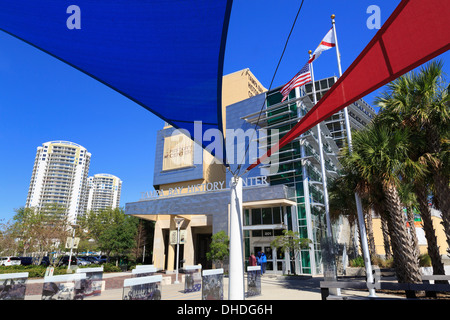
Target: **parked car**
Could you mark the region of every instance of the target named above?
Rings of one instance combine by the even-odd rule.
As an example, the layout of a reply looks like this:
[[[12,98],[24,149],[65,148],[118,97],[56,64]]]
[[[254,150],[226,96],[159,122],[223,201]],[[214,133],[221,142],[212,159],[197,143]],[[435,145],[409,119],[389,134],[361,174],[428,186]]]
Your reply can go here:
[[[0,260],[0,265],[4,266],[21,265],[21,261],[19,257],[7,256],[5,257],[1,257]]]
[[[21,265],[25,265],[24,266],[33,264],[33,258],[31,257],[19,257],[19,258],[21,261]]]
[[[44,256],[41,261],[40,264],[39,264],[40,258],[41,257],[34,257],[33,259],[33,263],[34,265],[38,265],[38,264],[40,265],[48,267],[50,264],[50,260],[48,256]]]
[[[90,265],[91,263],[91,262],[81,257],[76,257],[77,263],[77,265],[83,265],[81,266]]]
[[[42,259],[41,263],[39,264],[47,267],[50,265],[50,260],[48,256],[44,256]]]
[[[97,257],[99,261],[100,264],[108,262],[107,261],[107,257],[106,255],[102,255]]]
[[[90,264],[100,264],[100,260],[96,257],[92,256],[81,256],[81,258],[82,258],[90,262],[92,263]]]
[[[69,262],[69,256],[65,255],[67,256],[60,257],[62,258],[57,259],[57,266],[68,266]],[[77,258],[74,256],[72,256],[71,259],[71,266],[76,266],[77,264]]]

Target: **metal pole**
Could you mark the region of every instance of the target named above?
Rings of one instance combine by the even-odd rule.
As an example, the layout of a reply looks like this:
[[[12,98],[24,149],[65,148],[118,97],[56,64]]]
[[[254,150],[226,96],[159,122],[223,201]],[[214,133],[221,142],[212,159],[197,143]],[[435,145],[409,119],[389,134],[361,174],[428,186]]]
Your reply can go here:
[[[355,193],[355,199],[357,208],[358,222],[361,239],[361,245],[363,253],[367,278],[367,281],[371,283],[374,281],[370,257],[368,246],[367,235],[365,225],[361,199],[357,193]],[[350,123],[348,115],[347,106],[344,109],[345,124],[346,124],[347,139],[349,151],[350,155],[352,152],[352,141]],[[339,73],[340,77],[342,76],[342,72],[340,56],[336,31],[335,22],[335,14],[331,15],[334,36],[335,38],[337,58]],[[369,297],[376,297],[375,289],[369,289]]]
[[[143,258],[142,263],[145,264],[145,245],[144,243],[143,252]]]
[[[229,272],[229,295],[228,300],[244,300],[244,268],[243,233],[243,222],[242,189],[242,178],[236,176],[231,179],[230,186],[231,195],[230,202],[230,243]]]
[[[324,202],[326,218],[327,230],[327,236],[330,240],[330,243],[332,243],[332,234],[331,223],[329,213],[329,203],[327,187],[327,180],[325,166],[325,162],[323,150],[322,139],[321,134],[320,123],[315,127],[317,127],[319,150],[322,179],[322,182],[324,194]],[[313,100],[314,105],[316,105],[317,101],[315,85],[315,81],[313,68],[313,64],[311,61],[310,65],[311,71],[312,86]],[[310,49],[309,54],[310,59],[312,58],[311,51]]]
[[[180,229],[181,225],[184,220],[184,218],[176,218],[174,219],[177,225],[177,245],[176,264],[176,279],[174,282],[174,284],[178,284],[179,282],[179,276],[178,278],[179,270],[179,253],[180,235]]]
[[[324,194],[324,203],[326,220],[327,232],[327,239],[329,252],[331,257],[331,261],[328,261],[328,266],[324,272],[325,278],[330,277],[333,281],[337,281],[337,271],[335,259],[335,254],[333,237],[329,212],[329,206],[327,186],[327,180],[325,166],[325,161],[324,157],[320,125],[320,123],[316,125],[317,129],[320,160],[323,190]],[[315,81],[313,67],[313,62],[310,63],[312,84],[313,102],[316,106],[317,101],[315,85]],[[337,288],[334,293],[337,295],[341,294],[340,288]],[[309,52],[309,58],[312,59],[311,50]]]
[[[71,261],[73,250],[74,241],[75,235],[75,225],[72,225],[73,231],[72,235],[72,239],[70,253],[69,257],[68,266],[67,270],[70,270],[71,265]]]
[[[340,78],[342,75],[342,70],[341,66],[340,53],[338,43],[336,30],[335,23],[335,17],[334,13],[331,17],[332,20],[333,32],[335,40],[335,44],[337,57],[338,66],[339,74]],[[350,152],[351,152],[352,148],[352,141],[350,124],[347,107],[346,107],[342,110],[344,110],[344,117],[345,121],[348,144]]]

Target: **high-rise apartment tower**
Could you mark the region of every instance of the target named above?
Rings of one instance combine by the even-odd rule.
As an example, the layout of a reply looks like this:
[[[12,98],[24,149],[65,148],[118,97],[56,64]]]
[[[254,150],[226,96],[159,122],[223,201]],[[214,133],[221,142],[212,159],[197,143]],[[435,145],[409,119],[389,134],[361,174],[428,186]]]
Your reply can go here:
[[[49,141],[38,147],[36,155],[29,189],[27,198],[26,207],[34,207],[41,209],[47,205],[56,204],[63,207],[70,223],[76,223],[78,217],[86,212],[88,195],[87,185],[87,181],[91,155],[84,147],[75,143],[67,141]]]
[[[120,203],[120,199],[122,182],[119,178],[113,175],[109,174],[96,174],[88,178],[88,198],[87,211],[97,211],[102,209],[111,208],[113,209],[119,207]]]

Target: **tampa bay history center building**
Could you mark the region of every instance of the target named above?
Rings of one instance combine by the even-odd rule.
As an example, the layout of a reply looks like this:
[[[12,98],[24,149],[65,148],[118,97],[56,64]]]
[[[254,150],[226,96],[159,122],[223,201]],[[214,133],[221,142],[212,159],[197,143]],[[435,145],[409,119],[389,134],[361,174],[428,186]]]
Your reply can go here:
[[[243,175],[244,245],[246,262],[251,253],[264,251],[267,257],[267,273],[322,274],[321,241],[325,235],[324,202],[317,130],[313,128],[278,151],[276,158],[269,163],[263,164]],[[155,222],[153,254],[153,263],[156,268],[168,271],[175,270],[177,218],[183,218],[180,230],[179,260],[186,265],[201,264],[204,269],[212,268],[212,263],[205,258],[209,249],[212,235],[222,230],[229,234],[229,214],[230,194],[229,185],[232,175],[241,161],[236,154],[231,155],[229,171],[222,164],[211,162],[212,156],[203,150],[203,160],[200,164],[194,160],[194,142],[180,133],[178,139],[173,137],[174,128],[167,124],[157,135],[153,186],[155,190],[142,192],[138,201],[126,204],[125,213]],[[259,148],[266,148],[275,142],[275,136],[280,137],[291,129],[313,106],[308,91],[301,97],[293,91],[285,101],[281,102],[280,88],[267,91],[249,70],[245,69],[225,76],[223,80],[223,110],[224,128],[245,131],[256,128],[263,129],[265,133],[247,137],[247,141],[231,141],[237,144],[241,143],[248,144],[253,138]],[[338,158],[342,128],[339,114],[320,124],[327,179],[336,176],[340,166]],[[293,255],[270,246],[275,237],[282,234],[284,229],[299,232],[300,237],[312,239],[311,247]],[[316,81],[316,87],[327,89],[334,83],[335,77]],[[334,237],[339,238],[345,223],[337,223],[333,225]],[[360,106],[353,105],[353,113],[363,117]],[[247,157],[241,171],[256,160]],[[330,130],[339,132],[339,136],[333,135]],[[371,120],[366,111],[366,122]]]

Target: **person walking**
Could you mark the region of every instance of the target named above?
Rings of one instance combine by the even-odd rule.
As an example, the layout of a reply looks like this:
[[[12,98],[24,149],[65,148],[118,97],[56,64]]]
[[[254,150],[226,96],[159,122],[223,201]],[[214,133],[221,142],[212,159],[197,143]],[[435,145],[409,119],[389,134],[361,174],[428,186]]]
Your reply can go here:
[[[260,266],[260,271],[262,276],[262,272],[261,257],[261,251],[259,251],[257,252],[256,261],[258,266]]]
[[[261,274],[262,275],[266,272],[267,258],[264,252],[262,250],[260,253]]]
[[[256,258],[253,252],[252,252],[249,258],[249,266],[256,266],[257,262]]]

